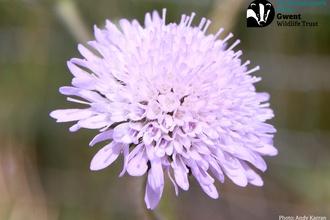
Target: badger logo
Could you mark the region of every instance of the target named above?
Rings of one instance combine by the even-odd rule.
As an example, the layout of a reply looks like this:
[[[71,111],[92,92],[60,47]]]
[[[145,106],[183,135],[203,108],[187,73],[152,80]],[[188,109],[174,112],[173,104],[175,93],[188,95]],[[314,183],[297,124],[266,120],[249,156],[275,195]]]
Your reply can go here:
[[[265,27],[269,25],[273,20],[275,15],[275,11],[274,8],[271,3],[265,0],[256,0],[249,4],[247,11],[247,27]]]

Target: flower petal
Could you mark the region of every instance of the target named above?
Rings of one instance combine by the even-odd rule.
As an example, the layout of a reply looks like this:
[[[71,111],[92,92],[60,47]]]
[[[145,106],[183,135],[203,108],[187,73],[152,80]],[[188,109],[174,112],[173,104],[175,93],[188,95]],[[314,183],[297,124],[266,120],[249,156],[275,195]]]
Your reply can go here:
[[[161,186],[164,185],[164,175],[162,165],[160,159],[161,158],[156,157],[152,160],[151,161],[151,167],[149,175],[151,174],[153,177],[153,181],[155,185],[152,187],[157,188]]]
[[[125,173],[126,172],[129,158],[129,145],[125,145],[123,148],[124,163],[122,172],[120,173],[119,177],[122,177]]]
[[[123,147],[123,144],[114,142],[113,142],[100,149],[97,153],[93,158],[90,165],[90,169],[94,171],[100,170],[105,168],[111,164],[111,163],[117,159]]]
[[[215,184],[205,185],[204,185],[200,183],[201,188],[203,189],[205,193],[211,197],[211,198],[216,199],[219,197],[218,191],[217,191],[215,186],[213,185]]]
[[[112,139],[113,135],[113,130],[108,130],[110,131],[106,131],[99,134],[95,136],[91,142],[90,141],[89,146],[92,146],[99,142],[110,139]]]
[[[50,115],[52,117],[58,120],[56,121],[58,122],[64,122],[75,121],[87,118],[93,115],[93,111],[89,109],[66,109],[62,110],[56,110],[51,112]]]
[[[169,177],[171,181],[174,186],[175,190],[175,194],[178,196],[179,191],[178,187],[176,183],[173,179],[170,173],[169,166],[166,168],[168,176]]]
[[[78,125],[84,128],[92,129],[96,129],[104,127],[112,124],[109,119],[108,115],[102,114],[94,116],[93,116],[86,119],[80,120],[78,123]]]
[[[181,156],[177,155],[173,157],[173,161],[171,164],[174,171],[174,175],[176,183],[184,190],[187,191],[189,188],[189,184],[187,174],[189,171],[186,166],[183,162]]]
[[[152,183],[155,181],[153,175],[149,173],[152,171],[149,171],[148,176],[148,178],[146,186],[145,198],[144,198],[146,205],[148,209],[153,209],[156,207],[160,200],[163,192],[164,185],[159,186],[159,187],[154,188],[151,186],[156,184]]]
[[[147,163],[148,161],[148,159],[146,154],[144,151],[139,153],[128,162],[127,169],[128,174],[132,176],[141,176],[147,171],[148,167]]]

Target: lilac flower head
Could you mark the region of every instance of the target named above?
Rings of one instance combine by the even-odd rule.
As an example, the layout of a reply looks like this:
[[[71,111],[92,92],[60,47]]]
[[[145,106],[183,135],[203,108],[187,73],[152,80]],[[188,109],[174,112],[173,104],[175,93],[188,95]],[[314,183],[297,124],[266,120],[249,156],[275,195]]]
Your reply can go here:
[[[218,193],[214,185],[215,178],[224,183],[224,173],[236,184],[243,187],[250,183],[257,186],[262,186],[263,182],[259,175],[248,166],[247,162],[264,172],[267,165],[261,156],[274,156],[278,152],[273,146],[272,133],[276,132],[275,127],[264,122],[274,116],[268,104],[269,95],[265,93],[257,93],[253,84],[262,79],[249,75],[260,67],[247,71],[248,61],[242,64],[239,58],[242,52],[231,50],[239,43],[239,39],[230,47],[226,49],[226,41],[232,37],[232,33],[223,40],[216,40],[222,29],[215,35],[205,35],[206,30],[211,22],[203,18],[198,27],[190,27],[195,13],[190,16],[183,15],[179,24],[172,23],[165,25],[165,8],[162,19],[155,10],[152,15],[146,13],[144,29],[135,19],[131,23],[125,19],[119,21],[122,32],[110,21],[106,21],[106,30],[100,30],[95,26],[95,41],[87,42],[103,56],[101,57],[95,55],[82,45],[77,46],[84,59],[73,58],[67,64],[74,77],[72,81],[73,87],[61,87],[60,92],[65,95],[79,97],[84,100],[68,97],[69,101],[85,104],[88,108],[56,110],[49,114],[59,122],[78,121],[69,130],[73,132],[81,128],[100,129],[100,133],[90,142],[90,146],[102,141],[109,142],[92,158],[90,170],[99,170],[108,166],[116,160],[122,152],[124,159],[124,167],[120,175],[143,176],[147,171],[147,179],[145,197],[147,208],[152,209],[159,203],[164,187],[164,173],[168,174],[178,196],[178,186],[184,190],[189,189],[188,172],[195,177],[204,191],[212,198],[218,198]],[[92,73],[84,71],[88,68]]]

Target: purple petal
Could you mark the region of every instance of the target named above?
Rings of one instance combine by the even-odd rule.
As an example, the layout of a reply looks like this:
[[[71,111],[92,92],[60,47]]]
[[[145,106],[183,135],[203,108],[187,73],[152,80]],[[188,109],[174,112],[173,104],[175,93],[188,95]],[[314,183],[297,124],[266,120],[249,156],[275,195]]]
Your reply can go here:
[[[220,196],[219,195],[214,184],[208,185],[204,185],[200,183],[201,188],[203,189],[205,193],[211,197],[211,198],[216,199]]]
[[[68,60],[67,65],[73,75],[78,78],[92,78],[90,74],[87,72],[78,67],[70,61],[69,62]]]
[[[139,153],[133,158],[128,162],[127,169],[128,174],[132,176],[141,176],[147,171],[148,167],[147,163],[148,161],[147,155],[143,152]]]
[[[169,166],[166,168],[168,176],[169,177],[171,181],[174,186],[175,190],[175,195],[176,193],[177,197],[179,192],[178,187],[176,183],[173,179],[171,175],[169,170]]]
[[[186,166],[183,162],[181,158],[181,156],[175,156],[173,157],[172,168],[173,166],[175,180],[176,182],[180,187],[181,188],[186,191],[189,189],[189,184],[187,174],[189,172]]]
[[[117,159],[123,147],[123,144],[119,143],[113,142],[104,147],[100,150],[97,153],[93,158],[90,165],[90,169],[94,171],[100,170],[105,168],[108,166]]]
[[[159,14],[155,9],[152,14],[152,19],[154,24],[158,24],[159,23],[161,18],[160,18]]]
[[[223,183],[224,181],[224,176],[222,171],[219,165],[213,158],[209,158],[209,164],[210,164],[209,168],[212,173],[219,181]]]
[[[162,185],[156,188],[151,187],[151,185],[155,185],[152,183],[155,181],[153,177],[154,176],[149,173],[152,171],[149,171],[148,176],[148,180],[146,186],[145,198],[144,198],[146,205],[148,209],[153,209],[156,207],[160,200],[163,192],[164,185]]]
[[[110,139],[112,139],[113,131],[114,130],[108,130],[110,131],[106,131],[99,134],[95,136],[91,142],[90,141],[89,146],[92,146],[99,142]]]
[[[156,157],[152,160],[151,161],[151,168],[149,174],[153,176],[153,181],[155,185],[152,187],[157,188],[161,186],[164,185],[164,175],[162,165],[160,159],[161,158]]]
[[[132,27],[130,22],[126,19],[120,19],[119,22],[119,24],[121,28],[122,29],[125,36],[129,37],[131,32]]]
[[[235,157],[248,161],[256,167],[264,172],[267,168],[267,166],[265,162],[262,157],[258,154],[245,147],[239,147],[235,146],[235,154],[234,152]]]
[[[89,50],[84,46],[81,44],[79,44],[78,47],[78,49],[82,56],[84,56],[88,61],[95,62],[97,63],[101,61],[101,58],[100,58],[95,55]]]
[[[237,185],[243,187],[245,187],[248,183],[247,177],[246,176],[241,168],[234,169],[230,168],[226,165],[228,164],[222,164],[221,166],[224,171],[229,178]]]
[[[124,123],[119,125],[114,128],[113,139],[118,142],[129,143],[131,143],[133,141],[130,134],[131,129],[129,125],[129,123]]]
[[[256,186],[263,186],[263,181],[259,175],[247,165],[244,161],[240,161],[240,164],[241,162],[243,168],[246,172],[246,175],[248,179],[249,183],[250,183]]]
[[[84,128],[93,129],[98,129],[104,127],[108,125],[111,125],[110,121],[108,116],[104,114],[100,114],[100,115],[93,116],[89,118],[81,120],[78,123],[78,125]]]
[[[76,125],[71,126],[69,129],[70,132],[75,132],[81,128],[78,124],[74,124]]]
[[[93,115],[93,111],[89,109],[66,109],[62,110],[56,110],[51,112],[50,115],[52,117],[58,120],[56,121],[58,122],[64,122],[75,121],[87,118]]]
[[[206,185],[210,185],[214,183],[214,179],[204,170],[197,165],[193,167],[191,167],[191,169],[193,174],[199,182],[201,184]]]
[[[257,122],[253,124],[253,127],[258,131],[262,131],[264,133],[274,133],[278,131],[273,127],[275,126],[265,123]]]
[[[129,156],[129,145],[125,145],[123,149],[124,163],[122,172],[119,174],[119,177],[122,177],[125,173],[127,169],[128,162]]]
[[[94,83],[94,79],[88,78],[73,78],[72,81],[72,85],[79,88],[88,89],[95,89]]]
[[[278,150],[273,146],[269,144],[265,144],[264,147],[253,149],[255,151],[259,153],[260,155],[264,156],[268,155],[266,156],[276,156],[278,154]]]
[[[145,27],[148,28],[151,24],[152,26],[152,22],[150,13],[146,13],[145,18],[144,22],[145,20]]]

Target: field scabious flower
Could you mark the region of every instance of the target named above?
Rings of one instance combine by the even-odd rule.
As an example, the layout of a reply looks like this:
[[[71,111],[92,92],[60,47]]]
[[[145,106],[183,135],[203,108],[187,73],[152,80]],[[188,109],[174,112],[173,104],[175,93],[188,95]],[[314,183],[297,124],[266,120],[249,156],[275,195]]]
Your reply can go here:
[[[204,191],[212,198],[218,198],[218,193],[214,185],[214,177],[223,183],[225,174],[236,184],[243,187],[250,183],[257,186],[262,186],[263,182],[259,175],[249,167],[248,162],[263,172],[267,165],[261,156],[274,156],[278,152],[273,146],[272,133],[276,132],[275,128],[264,122],[274,116],[268,104],[269,95],[265,93],[257,93],[253,84],[261,79],[249,75],[260,67],[247,71],[248,61],[242,64],[239,58],[242,52],[231,50],[239,43],[238,39],[229,49],[226,42],[232,35],[227,36],[224,40],[216,40],[222,29],[215,35],[204,35],[211,21],[203,18],[198,27],[192,27],[191,23],[195,14],[190,16],[182,15],[180,23],[165,24],[165,9],[161,18],[156,11],[146,14],[144,29],[135,19],[131,23],[125,19],[119,21],[122,32],[110,21],[106,21],[106,30],[100,30],[95,26],[95,40],[88,43],[103,56],[97,56],[81,45],[77,46],[84,59],[73,58],[67,64],[74,77],[72,81],[73,87],[61,87],[60,92],[65,95],[79,97],[84,100],[68,97],[69,101],[85,104],[88,108],[55,110],[49,114],[59,122],[78,121],[69,130],[73,132],[81,128],[100,129],[100,133],[90,142],[90,146],[102,141],[109,141],[91,160],[90,170],[99,170],[108,166],[117,159],[121,153],[124,157],[124,167],[120,177],[127,173],[132,176],[142,176],[147,172],[145,200],[148,209],[154,209],[161,198],[164,186],[164,174],[168,174],[178,196],[178,186],[184,190],[189,189],[188,174],[192,174],[197,180]]]

